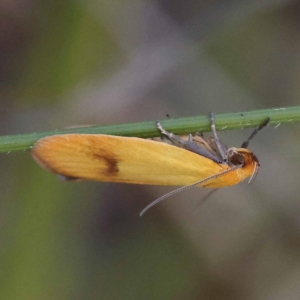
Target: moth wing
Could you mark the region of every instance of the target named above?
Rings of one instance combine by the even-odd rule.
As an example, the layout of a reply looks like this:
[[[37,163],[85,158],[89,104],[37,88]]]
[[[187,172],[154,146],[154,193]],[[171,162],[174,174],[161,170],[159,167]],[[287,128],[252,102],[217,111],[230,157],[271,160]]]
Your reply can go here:
[[[32,155],[39,165],[52,172],[70,178],[102,181],[109,182],[117,182],[141,184],[162,185],[176,185],[181,186],[191,184],[221,172],[230,168],[226,165],[218,164],[209,159],[181,148],[160,142],[138,138],[113,136],[109,135],[79,134],[68,134],[64,135],[51,136],[41,139],[34,144],[32,151]],[[225,175],[216,178],[210,183],[205,183],[211,187],[219,187],[231,185],[241,181],[237,179],[233,171]],[[229,176],[235,177],[231,179],[232,183],[228,181]]]

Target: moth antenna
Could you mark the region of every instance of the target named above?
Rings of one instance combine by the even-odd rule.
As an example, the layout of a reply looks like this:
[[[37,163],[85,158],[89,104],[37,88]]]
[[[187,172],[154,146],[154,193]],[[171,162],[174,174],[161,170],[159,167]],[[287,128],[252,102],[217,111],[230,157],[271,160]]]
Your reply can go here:
[[[195,183],[191,184],[190,185],[181,187],[170,192],[162,196],[154,201],[148,205],[141,211],[140,216],[142,216],[145,212],[158,203],[167,198],[173,195],[178,193],[195,186],[201,184],[205,182],[223,175],[236,170],[242,167],[242,165],[238,165],[230,169],[217,174],[213,175]]]

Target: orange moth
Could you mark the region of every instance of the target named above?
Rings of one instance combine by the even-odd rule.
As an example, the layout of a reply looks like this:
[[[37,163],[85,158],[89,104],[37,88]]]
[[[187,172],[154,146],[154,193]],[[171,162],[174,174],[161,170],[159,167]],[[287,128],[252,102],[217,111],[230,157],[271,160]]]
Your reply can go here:
[[[257,158],[247,147],[249,142],[258,131],[268,124],[269,118],[255,129],[247,141],[243,143],[242,148],[227,148],[220,141],[217,135],[214,122],[214,115],[210,113],[211,126],[214,137],[206,140],[200,135],[189,135],[187,140],[168,132],[157,122],[158,127],[164,137],[171,141],[174,145],[158,141],[132,137],[125,137],[100,134],[70,134],[49,136],[38,140],[34,145],[31,151],[34,160],[42,167],[69,180],[78,179],[139,184],[181,186],[183,187],[161,197],[146,207],[142,213],[155,204],[178,191],[194,186],[213,188],[219,188],[234,185],[249,177],[254,178],[260,165]]]

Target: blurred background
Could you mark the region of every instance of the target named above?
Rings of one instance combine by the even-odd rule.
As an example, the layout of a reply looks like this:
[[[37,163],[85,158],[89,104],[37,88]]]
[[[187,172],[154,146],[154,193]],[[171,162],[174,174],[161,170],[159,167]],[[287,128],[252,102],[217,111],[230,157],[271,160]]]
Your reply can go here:
[[[69,299],[247,299],[300,299],[300,263],[299,124],[264,128],[249,146],[262,162],[259,174],[251,186],[246,183],[217,191],[201,206],[197,205],[209,191],[195,188],[176,195],[151,209],[140,219],[139,213],[147,204],[175,187],[156,187],[96,182],[65,183],[38,167],[27,151],[0,155],[0,296],[2,300]],[[300,1],[280,0],[248,1],[140,0],[118,1],[0,0],[0,135],[46,131],[77,125],[122,123],[164,119],[167,114],[173,117],[193,116],[210,112],[223,113],[298,105],[300,94]],[[250,129],[221,132],[221,137],[228,146],[238,146],[252,133]]]

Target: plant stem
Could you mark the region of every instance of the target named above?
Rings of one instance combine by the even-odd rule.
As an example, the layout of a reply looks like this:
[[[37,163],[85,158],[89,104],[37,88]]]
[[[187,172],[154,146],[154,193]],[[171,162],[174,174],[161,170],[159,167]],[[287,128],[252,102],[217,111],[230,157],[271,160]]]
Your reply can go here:
[[[81,134],[106,134],[124,136],[132,136],[144,138],[154,137],[160,135],[155,121],[150,121],[146,122],[102,126],[81,127],[57,130],[46,132],[24,134],[4,136],[0,136],[0,152],[7,152],[30,149],[37,140],[44,137],[53,135],[74,133]],[[300,106],[295,107],[277,108],[244,112],[215,115],[216,125],[217,130],[228,130],[254,127],[262,123],[268,117],[270,117],[270,125],[288,124],[300,122]],[[195,132],[206,132],[211,131],[209,117],[203,116],[188,117],[173,119],[167,119],[160,122],[165,129],[176,134],[182,135]]]

